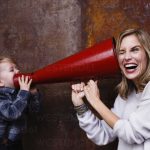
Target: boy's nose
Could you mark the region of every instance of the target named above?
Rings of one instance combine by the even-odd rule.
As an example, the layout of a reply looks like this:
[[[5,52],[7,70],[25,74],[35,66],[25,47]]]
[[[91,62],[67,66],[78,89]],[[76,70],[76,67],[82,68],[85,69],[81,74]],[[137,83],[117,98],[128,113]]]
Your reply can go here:
[[[15,71],[16,74],[20,72],[17,68]]]

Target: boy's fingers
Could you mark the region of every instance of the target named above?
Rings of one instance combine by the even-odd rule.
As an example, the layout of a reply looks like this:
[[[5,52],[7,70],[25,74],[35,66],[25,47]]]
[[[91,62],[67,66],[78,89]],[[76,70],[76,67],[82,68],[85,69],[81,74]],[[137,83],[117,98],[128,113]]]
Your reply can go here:
[[[29,87],[31,85],[32,81],[32,79],[30,79],[28,83]]]
[[[25,78],[25,83],[29,83],[28,82],[29,77],[27,75]]]
[[[20,85],[21,81],[20,77],[19,76],[18,81]]]
[[[24,81],[24,75],[22,75],[21,78],[22,81]]]

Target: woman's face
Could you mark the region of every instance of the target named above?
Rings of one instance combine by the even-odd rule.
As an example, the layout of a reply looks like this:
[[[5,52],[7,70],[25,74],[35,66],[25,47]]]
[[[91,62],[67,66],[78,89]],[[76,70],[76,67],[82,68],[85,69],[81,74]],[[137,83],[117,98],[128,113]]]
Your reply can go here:
[[[121,43],[119,52],[118,53],[118,59],[119,65],[121,69],[123,74],[124,74],[127,79],[134,81],[134,83],[136,83],[141,75],[146,71],[147,63],[148,60],[147,59],[146,53],[144,49],[135,35],[130,35],[123,38]]]

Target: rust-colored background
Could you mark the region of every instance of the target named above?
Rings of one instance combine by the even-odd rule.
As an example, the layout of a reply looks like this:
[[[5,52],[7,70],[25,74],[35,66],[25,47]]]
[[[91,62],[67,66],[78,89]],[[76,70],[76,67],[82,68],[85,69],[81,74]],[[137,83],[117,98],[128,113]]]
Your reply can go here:
[[[0,55],[10,55],[15,58],[18,62],[22,71],[25,72],[32,72],[49,64],[75,53],[102,40],[113,36],[116,38],[121,31],[128,28],[137,27],[141,27],[149,32],[150,0],[70,0],[0,0]],[[97,146],[87,139],[85,133],[79,128],[77,119],[71,101],[71,94],[70,83],[58,83],[56,84],[52,84],[38,85],[38,88],[42,91],[43,101],[42,110],[40,114],[36,115],[30,115],[28,122],[28,130],[24,137],[24,144],[25,150],[42,150],[40,149],[49,150],[116,150],[117,141],[106,146]],[[103,100],[109,108],[111,107],[114,101],[116,95],[113,90],[119,79],[112,79],[106,80],[102,79],[100,87]]]

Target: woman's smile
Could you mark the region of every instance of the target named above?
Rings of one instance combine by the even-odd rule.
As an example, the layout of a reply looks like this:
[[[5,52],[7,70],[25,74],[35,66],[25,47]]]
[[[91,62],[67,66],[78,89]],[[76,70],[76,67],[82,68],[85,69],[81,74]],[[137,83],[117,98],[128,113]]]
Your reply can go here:
[[[126,77],[127,78],[136,82],[139,78],[145,71],[147,66],[147,58],[146,53],[141,45],[139,41],[135,35],[131,35],[124,37],[121,43],[120,49],[118,53],[118,59],[120,67],[122,71],[122,72]]]

